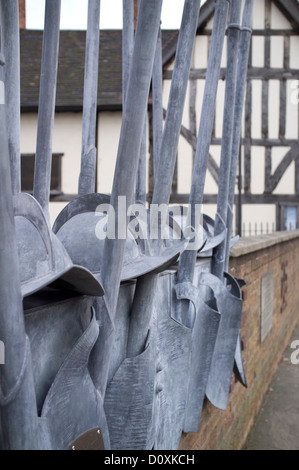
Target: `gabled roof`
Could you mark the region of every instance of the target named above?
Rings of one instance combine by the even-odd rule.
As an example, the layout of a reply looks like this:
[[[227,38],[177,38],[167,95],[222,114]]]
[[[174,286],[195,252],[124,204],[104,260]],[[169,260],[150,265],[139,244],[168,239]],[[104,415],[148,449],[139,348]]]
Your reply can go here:
[[[216,0],[207,0],[201,7],[199,17],[198,16],[197,33],[198,33],[204,28],[209,20],[210,20],[214,13],[215,5]],[[163,64],[166,65],[167,62],[174,59],[175,54],[176,50],[176,40],[175,42],[173,41],[171,46],[167,48],[167,49],[164,54],[163,58],[164,60]],[[178,30],[177,32],[177,38],[178,36]]]
[[[299,0],[272,0],[274,4],[275,4],[291,23],[292,26],[296,31],[299,27]],[[216,0],[207,0],[203,6],[201,7],[198,22],[198,31],[203,28],[213,15],[215,7]]]
[[[56,104],[57,111],[78,110],[82,109],[84,78],[85,50],[86,30],[62,30],[60,35]],[[99,84],[98,103],[99,109],[120,109],[122,102],[122,30],[100,30],[99,76]],[[24,30],[20,30],[21,104],[22,111],[36,111],[38,105],[42,47],[43,31],[38,30]],[[178,30],[162,30],[163,63],[171,55],[176,46],[178,34]]]
[[[276,5],[287,18],[290,22],[295,30],[299,28],[299,1],[297,0],[273,0]]]
[[[59,65],[58,70],[56,111],[82,110],[84,78],[85,48],[86,31],[70,30],[60,31]],[[99,81],[98,106],[100,110],[105,110],[121,109],[122,103],[122,30],[100,30]],[[21,105],[22,111],[36,111],[38,106],[43,31],[20,29],[21,71]],[[162,58],[164,66],[174,59],[179,31],[175,30],[162,30]],[[272,0],[275,4],[289,20],[294,28],[299,30],[299,2],[295,0]],[[198,20],[197,33],[201,31],[214,14],[216,0],[207,0],[201,7]]]
[[[56,104],[57,111],[82,110],[84,78],[85,46],[86,32],[81,30],[62,30],[60,34],[59,61],[58,70]],[[98,105],[99,109],[121,109],[122,103],[122,30],[100,30],[99,79]],[[38,106],[43,31],[20,29],[21,78],[21,111],[36,111]],[[162,59],[164,67],[170,61],[174,59],[179,31],[175,30],[162,30]],[[198,29],[203,27],[213,14],[216,0],[207,0],[200,10]]]

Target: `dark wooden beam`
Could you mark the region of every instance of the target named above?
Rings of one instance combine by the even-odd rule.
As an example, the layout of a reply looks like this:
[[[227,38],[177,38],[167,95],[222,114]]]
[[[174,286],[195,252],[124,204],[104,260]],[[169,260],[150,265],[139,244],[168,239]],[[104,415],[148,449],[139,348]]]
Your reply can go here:
[[[289,166],[293,161],[299,160],[299,146],[297,145],[290,149],[280,162],[275,171],[271,176],[271,174],[267,174],[267,192],[271,193],[274,191],[285,172]]]
[[[246,134],[245,137],[243,137],[241,141],[242,145],[246,145],[245,144],[249,139],[249,143],[251,146],[274,147],[291,147],[297,144],[298,144],[298,139],[294,139],[278,138],[279,139],[269,138],[262,139],[254,138],[247,138]],[[221,138],[214,138],[211,142],[212,145],[221,145]]]
[[[266,194],[271,192],[271,187],[270,182],[272,171],[272,156],[271,147],[266,147],[265,152],[265,173],[264,186]]]
[[[280,204],[298,203],[298,195],[294,194],[247,194],[243,193],[242,196],[242,204],[275,204],[282,203]],[[183,193],[181,194],[177,193],[173,193],[170,198],[170,203],[179,204],[189,204],[189,193]],[[50,197],[50,202],[69,202],[76,198],[78,194],[60,194],[62,195]],[[205,194],[203,198],[203,204],[217,204],[217,194]],[[147,201],[152,202],[148,194]],[[235,203],[237,203],[237,194],[235,197]]]
[[[298,35],[298,29],[274,29],[268,28],[267,30],[261,29],[253,29],[252,32],[252,36],[294,36]],[[205,35],[209,37],[211,36],[211,30],[206,29],[202,32],[201,36]]]
[[[252,106],[252,92],[251,81],[247,81],[247,87],[245,101],[245,125],[244,148],[244,189],[245,193],[250,193],[251,187],[251,124],[252,112],[251,114]]]
[[[291,29],[274,29],[268,28],[267,30],[261,29],[253,29],[252,34],[252,36],[284,36],[282,37],[290,36],[294,36],[298,35],[298,31],[295,31]]]
[[[298,204],[298,196],[295,194],[258,194],[242,194],[242,205],[247,204],[284,204]],[[177,204],[188,204],[189,200],[189,194],[172,194],[170,199],[170,203]],[[217,194],[205,194],[203,198],[203,204],[217,204]],[[235,197],[235,203],[237,203],[237,194]]]
[[[283,68],[277,68],[255,67],[250,67],[248,70],[248,79],[256,79],[254,80],[263,79],[273,79],[278,80],[289,79],[287,80],[295,79],[299,79],[299,69]],[[204,80],[206,76],[206,68],[198,69],[194,69],[194,68],[190,70],[189,80]],[[172,70],[165,70],[163,73],[163,80],[172,80]],[[226,73],[226,68],[221,68],[219,76],[220,80],[224,80]]]
[[[261,134],[264,139],[267,139],[269,130],[268,131],[269,113],[268,107],[269,87],[269,81],[266,79],[262,81],[262,119],[261,124],[262,128],[261,130]]]

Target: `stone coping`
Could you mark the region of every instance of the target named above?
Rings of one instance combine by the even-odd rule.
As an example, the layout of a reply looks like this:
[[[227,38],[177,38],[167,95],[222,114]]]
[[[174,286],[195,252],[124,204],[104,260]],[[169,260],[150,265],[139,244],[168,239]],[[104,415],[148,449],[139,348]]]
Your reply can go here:
[[[243,237],[239,238],[236,244],[231,248],[230,253],[230,257],[238,257],[257,251],[267,248],[271,246],[291,240],[299,237],[299,229],[295,230],[289,231],[279,231],[268,234],[259,235]]]

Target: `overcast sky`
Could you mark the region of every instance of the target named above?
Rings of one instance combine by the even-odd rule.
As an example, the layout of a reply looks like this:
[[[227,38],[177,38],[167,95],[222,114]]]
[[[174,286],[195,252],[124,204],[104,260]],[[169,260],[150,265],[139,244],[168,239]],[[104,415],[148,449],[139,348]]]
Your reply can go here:
[[[88,0],[61,0],[61,29],[86,29],[87,21],[87,8]],[[100,25],[100,29],[118,29],[122,28],[122,0],[101,0]],[[162,28],[167,29],[176,29],[180,27],[181,17],[183,8],[184,0],[163,0],[161,23]],[[43,29],[44,19],[44,12],[45,0],[26,0],[26,25],[28,29]],[[207,0],[202,0],[202,3]]]

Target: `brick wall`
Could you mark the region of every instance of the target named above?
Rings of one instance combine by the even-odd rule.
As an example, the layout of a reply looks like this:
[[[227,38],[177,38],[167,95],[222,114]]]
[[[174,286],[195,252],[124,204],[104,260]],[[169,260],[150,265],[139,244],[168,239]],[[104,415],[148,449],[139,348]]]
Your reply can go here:
[[[243,310],[241,324],[241,339],[243,350],[243,357],[248,387],[243,387],[236,379],[234,375],[232,378],[229,402],[226,411],[218,410],[206,400],[203,409],[198,433],[183,434],[179,450],[205,450],[212,449],[237,450],[242,448],[271,380],[283,352],[287,346],[292,332],[299,319],[299,231],[279,232],[269,235],[241,238],[231,252],[230,271],[234,276],[243,278],[247,284],[242,288],[243,302]],[[261,337],[261,310],[262,300],[273,307],[272,326],[262,341]],[[264,297],[270,293],[263,290],[261,299],[261,279],[268,275],[273,283],[273,301]]]

